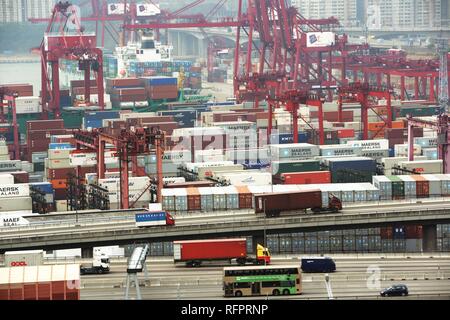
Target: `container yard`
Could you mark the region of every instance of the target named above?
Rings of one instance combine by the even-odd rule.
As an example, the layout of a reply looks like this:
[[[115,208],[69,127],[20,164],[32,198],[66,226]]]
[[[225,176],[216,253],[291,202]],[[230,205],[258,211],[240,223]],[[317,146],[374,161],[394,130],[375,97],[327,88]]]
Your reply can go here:
[[[113,3],[100,0],[102,9],[86,1],[81,7],[88,7],[93,15],[75,21],[97,21],[95,31],[90,24],[56,28],[62,20],[67,24],[78,14],[71,3],[57,2],[49,18],[30,18],[30,24],[44,23],[51,32],[42,33],[32,52],[40,54],[39,83],[1,80],[0,92],[0,300],[171,299],[223,299],[244,297],[281,299],[380,299],[381,286],[375,290],[364,283],[372,266],[383,266],[382,286],[403,282],[409,286],[409,295],[400,299],[450,298],[450,173],[448,100],[449,39],[436,38],[427,56],[419,58],[403,49],[379,46],[348,34],[337,18],[312,19],[303,16],[300,8],[283,1],[236,1],[239,11],[219,0],[212,7],[200,0],[174,10],[162,2],[117,1]],[[302,274],[301,261],[334,261],[333,273]],[[328,279],[333,279],[334,297]]]

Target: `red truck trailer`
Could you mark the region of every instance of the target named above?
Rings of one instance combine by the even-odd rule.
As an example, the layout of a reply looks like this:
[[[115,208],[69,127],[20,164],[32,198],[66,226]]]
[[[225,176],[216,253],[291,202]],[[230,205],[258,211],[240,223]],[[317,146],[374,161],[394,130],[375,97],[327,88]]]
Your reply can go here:
[[[305,210],[310,209],[316,213],[324,211],[328,211],[337,212],[342,209],[342,203],[340,199],[330,193],[328,199],[328,204],[322,204],[322,192],[318,189],[313,189],[311,190],[307,190],[295,192],[276,193],[255,195],[255,213],[265,213],[267,217],[274,217],[279,216],[282,211],[301,210]]]
[[[258,264],[270,264],[270,254],[268,249],[258,244],[257,249],[256,256],[249,256],[247,253],[247,244],[245,238],[235,238],[233,239],[218,239],[198,240],[174,241],[173,245],[174,257],[174,262],[184,262],[189,267],[198,267],[205,261],[229,261],[230,265],[234,259],[239,265],[243,265],[247,263]]]

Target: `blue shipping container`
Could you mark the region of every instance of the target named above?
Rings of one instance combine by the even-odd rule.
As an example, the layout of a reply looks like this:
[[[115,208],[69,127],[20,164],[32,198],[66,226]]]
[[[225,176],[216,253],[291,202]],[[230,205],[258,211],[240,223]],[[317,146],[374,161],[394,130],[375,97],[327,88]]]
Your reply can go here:
[[[152,86],[172,85],[177,85],[178,83],[178,79],[173,77],[150,77],[146,78],[142,78],[145,82],[146,83]]]
[[[49,149],[71,149],[74,147],[69,143],[50,143],[49,145]]]
[[[334,159],[329,162],[330,171],[334,171],[342,169],[349,169],[357,171],[370,172],[376,173],[376,161],[372,159],[351,160],[351,158],[347,159],[343,158],[344,159]]]
[[[189,110],[169,111],[162,111],[158,112],[159,117],[160,116],[173,116],[175,122],[176,121],[177,122],[180,128],[184,128],[193,127],[195,126],[195,121],[197,118],[197,112],[196,110],[188,109]]]
[[[289,134],[272,134],[270,140],[272,145],[273,144],[286,144],[293,143],[293,134],[287,133]],[[308,134],[304,132],[299,132],[298,135],[298,143],[306,143],[308,140]]]
[[[29,185],[36,188],[37,189],[41,191],[46,194],[53,194],[54,190],[52,184],[48,182],[40,182],[38,183],[30,183]]]

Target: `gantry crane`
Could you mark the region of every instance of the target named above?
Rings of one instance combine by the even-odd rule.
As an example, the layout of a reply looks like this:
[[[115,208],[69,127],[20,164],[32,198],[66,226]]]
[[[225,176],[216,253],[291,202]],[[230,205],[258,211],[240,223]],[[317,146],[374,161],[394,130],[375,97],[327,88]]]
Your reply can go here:
[[[0,88],[0,123],[3,123],[7,121],[5,114],[5,108],[7,108],[8,113],[11,118],[8,122],[12,124],[13,132],[14,160],[20,160],[20,147],[19,130],[17,122],[16,108],[16,104],[15,100],[18,96],[17,92],[12,92],[4,88]],[[3,103],[6,101],[6,104]]]
[[[409,116],[407,117],[408,123],[408,161],[414,161],[414,141],[413,126],[436,129],[437,133],[438,159],[442,159],[443,163],[443,173],[450,173],[450,142],[449,127],[448,104],[449,100],[448,93],[448,71],[447,67],[448,55],[448,39],[438,39],[437,43],[437,47],[440,58],[439,77],[439,98],[440,112],[437,117],[437,121],[428,121],[420,119],[416,119]]]
[[[98,89],[99,105],[103,111],[104,105],[103,62],[103,55],[102,50],[96,47],[96,35],[90,35],[84,34],[84,28],[81,26],[77,11],[69,2],[58,2],[55,6],[49,23],[40,46],[41,62],[41,79],[42,89],[41,98],[43,111],[42,118],[48,120],[50,112],[54,114],[54,118],[58,119],[61,115],[60,102],[59,65],[59,59],[65,59],[78,61],[80,70],[84,71],[84,95],[86,104],[89,104],[90,98],[91,80],[91,69],[96,77],[96,85]],[[68,26],[73,26],[69,30]]]
[[[117,150],[120,166],[120,189],[121,209],[126,209],[130,208],[129,190],[129,164],[131,161],[131,166],[132,174],[138,176],[146,175],[145,173],[139,172],[137,160],[138,155],[150,154],[152,150],[151,145],[156,149],[157,161],[157,166],[156,170],[157,174],[156,181],[152,179],[152,183],[157,183],[157,199],[159,203],[162,200],[161,191],[163,187],[162,168],[162,156],[164,151],[165,139],[165,132],[155,128],[140,127],[136,128],[123,129],[118,132],[113,132],[112,129],[101,129],[90,131],[79,130],[74,133],[78,152],[89,151],[96,152],[97,156],[97,179],[104,179],[106,170],[105,163],[105,157],[106,145],[110,144]],[[149,184],[137,199],[132,199],[132,204],[134,204],[150,186]]]
[[[359,103],[361,106],[361,122],[363,125],[363,139],[365,140],[369,139],[368,128],[369,123],[368,118],[368,114],[369,110],[373,110],[385,124],[379,130],[383,130],[386,128],[392,128],[393,113],[391,101],[392,89],[387,87],[372,86],[367,83],[355,82],[338,88],[338,122],[343,122],[343,103]],[[376,111],[374,110],[380,108],[387,108],[387,118],[380,117]],[[386,100],[386,105],[373,104],[370,98],[381,99]]]

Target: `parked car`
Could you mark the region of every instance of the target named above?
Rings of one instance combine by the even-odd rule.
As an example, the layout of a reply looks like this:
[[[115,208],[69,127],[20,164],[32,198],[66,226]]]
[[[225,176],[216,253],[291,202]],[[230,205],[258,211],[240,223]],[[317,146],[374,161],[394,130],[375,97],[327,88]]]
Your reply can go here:
[[[382,297],[389,296],[407,296],[408,294],[408,289],[406,285],[400,284],[398,285],[394,285],[385,289],[383,289],[380,293],[380,294]]]

